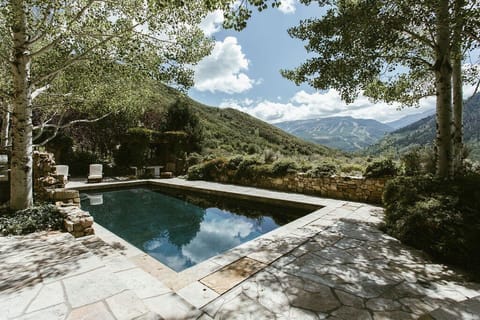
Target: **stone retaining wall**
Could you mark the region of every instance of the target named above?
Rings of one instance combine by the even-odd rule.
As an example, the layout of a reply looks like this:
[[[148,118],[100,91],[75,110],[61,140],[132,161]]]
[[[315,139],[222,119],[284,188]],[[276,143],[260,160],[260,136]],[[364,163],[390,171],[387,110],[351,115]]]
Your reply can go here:
[[[33,158],[34,158],[34,191],[37,202],[39,200],[49,201],[55,203],[64,219],[64,228],[75,237],[80,237],[94,234],[93,223],[93,217],[87,212],[80,209],[80,198],[79,191],[75,190],[68,190],[64,189],[65,185],[64,177],[56,174],[55,160],[53,154],[44,152],[34,152]]]
[[[35,151],[33,154],[33,189],[36,201],[41,201],[48,200],[49,196],[47,190],[54,188],[64,188],[65,185],[63,177],[56,174],[55,160],[52,153],[42,152]]]
[[[93,224],[94,220],[92,216],[87,212],[80,209],[80,196],[78,190],[54,189],[50,189],[49,192],[50,200],[54,202],[59,209],[60,212],[64,218],[64,228],[75,237],[80,237],[94,234]]]
[[[93,223],[94,221],[92,216],[87,212],[82,210],[77,206],[72,204],[68,205],[58,204],[57,202],[57,206],[61,214],[64,218],[64,226],[67,231],[75,237],[80,237],[94,234]]]
[[[378,204],[382,202],[382,195],[387,178],[368,178],[346,177],[337,176],[313,178],[301,173],[296,174],[290,174],[283,177],[274,178],[270,177],[241,178],[237,178],[233,175],[225,174],[213,176],[213,181],[226,183],[230,183],[288,192],[294,192],[331,198],[353,201],[358,201]]]

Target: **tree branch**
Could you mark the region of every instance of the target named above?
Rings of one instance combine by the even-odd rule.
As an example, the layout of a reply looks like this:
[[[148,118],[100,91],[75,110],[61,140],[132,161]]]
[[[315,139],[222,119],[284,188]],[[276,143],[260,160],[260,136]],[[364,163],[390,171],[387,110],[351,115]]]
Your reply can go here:
[[[412,38],[417,40],[434,49],[435,48],[435,44],[427,38],[420,35],[410,30],[402,28],[401,28],[398,30],[407,34],[412,37]]]
[[[63,114],[61,117],[58,124],[44,124],[41,128],[42,133],[45,128],[54,128],[54,131],[51,136],[46,139],[40,143],[39,144],[35,144],[35,146],[43,146],[56,137],[60,129],[63,129],[79,123],[93,123],[99,121],[103,119],[112,113],[113,112],[109,112],[109,113],[95,119],[90,119],[92,120],[86,119],[75,120],[61,126],[61,122],[63,118]],[[37,139],[42,135],[40,134],[41,135],[37,135]]]
[[[42,87],[35,90],[31,95],[31,97],[32,101],[36,99],[39,96],[50,88],[50,85],[46,85]]]

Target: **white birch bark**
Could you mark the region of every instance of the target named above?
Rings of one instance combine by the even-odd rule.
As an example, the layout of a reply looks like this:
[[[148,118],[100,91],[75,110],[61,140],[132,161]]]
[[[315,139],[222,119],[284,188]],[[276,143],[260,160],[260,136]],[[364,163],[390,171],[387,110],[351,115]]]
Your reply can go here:
[[[463,92],[462,69],[462,62],[463,58],[462,49],[463,8],[464,4],[464,0],[455,0],[455,23],[453,33],[452,58],[453,70],[452,69],[453,92],[453,121],[454,167],[454,175],[461,174],[463,171],[464,150],[463,137]]]
[[[12,28],[13,46],[13,51],[12,55],[13,59],[12,70],[13,81],[12,118],[12,133],[11,180],[10,207],[15,210],[25,209],[33,205],[32,174],[32,109],[31,94],[30,71],[30,61],[26,26],[25,5],[23,0],[12,0],[11,4],[13,20]]]
[[[6,149],[8,145],[9,147],[10,141],[10,125],[11,105],[8,103],[4,102],[2,110],[2,125],[0,135],[0,149]]]
[[[452,121],[452,67],[450,61],[450,38],[449,15],[449,0],[439,0],[436,12],[436,27],[437,31],[436,42],[436,62],[434,67],[436,84],[436,131],[437,129],[436,140],[437,172],[437,176],[441,178],[448,178],[452,176],[453,167]]]

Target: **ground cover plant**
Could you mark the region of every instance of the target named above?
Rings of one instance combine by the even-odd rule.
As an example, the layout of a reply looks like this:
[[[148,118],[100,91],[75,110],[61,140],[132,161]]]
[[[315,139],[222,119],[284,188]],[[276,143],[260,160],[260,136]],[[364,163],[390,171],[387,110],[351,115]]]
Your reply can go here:
[[[62,230],[63,226],[63,218],[56,207],[51,204],[40,204],[27,209],[16,211],[5,209],[0,212],[0,235],[23,235],[39,231],[58,230]]]
[[[431,175],[409,176],[398,177],[389,181],[386,186],[383,198],[385,209],[385,231],[405,243],[414,247],[425,251],[441,261],[459,266],[471,272],[478,280],[480,276],[480,200],[480,188],[480,175],[476,173],[469,173],[447,182]]]

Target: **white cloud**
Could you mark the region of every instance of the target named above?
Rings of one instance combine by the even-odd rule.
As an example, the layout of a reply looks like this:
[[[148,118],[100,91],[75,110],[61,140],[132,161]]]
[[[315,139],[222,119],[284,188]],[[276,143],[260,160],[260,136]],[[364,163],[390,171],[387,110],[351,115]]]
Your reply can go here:
[[[208,14],[203,20],[200,24],[200,28],[204,33],[207,36],[211,36],[220,30],[224,21],[224,17],[223,12],[222,10],[215,10],[215,11]]]
[[[354,103],[346,105],[341,99],[339,93],[332,89],[325,92],[308,93],[302,90],[296,93],[287,103],[275,102],[267,100],[258,101],[247,104],[243,101],[228,100],[223,102],[220,107],[224,108],[229,107],[234,108],[268,122],[275,123],[285,121],[301,120],[334,116],[351,116],[357,118],[368,118],[386,122],[395,120],[407,114],[416,113],[431,109],[435,106],[435,100],[433,97],[422,100],[419,108],[406,108],[399,110],[399,105],[389,105],[385,103],[373,103],[367,97],[360,95]]]
[[[249,78],[243,71],[248,70],[249,62],[242,51],[242,47],[238,43],[236,37],[227,37],[222,41],[217,41],[214,48],[209,56],[203,59],[195,68],[195,84],[194,88],[199,91],[222,92],[230,94],[243,92],[249,90],[256,82]]]
[[[285,14],[291,14],[295,13],[296,9],[295,4],[296,4],[296,0],[282,0],[280,5],[278,9]]]

